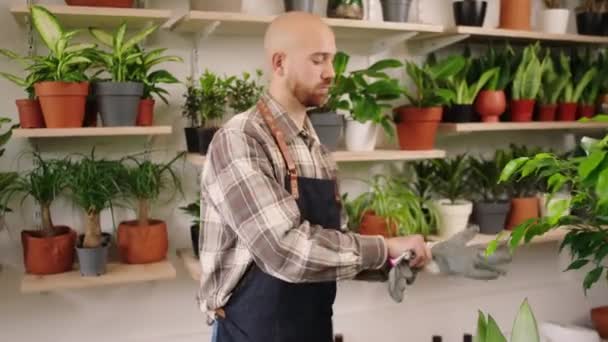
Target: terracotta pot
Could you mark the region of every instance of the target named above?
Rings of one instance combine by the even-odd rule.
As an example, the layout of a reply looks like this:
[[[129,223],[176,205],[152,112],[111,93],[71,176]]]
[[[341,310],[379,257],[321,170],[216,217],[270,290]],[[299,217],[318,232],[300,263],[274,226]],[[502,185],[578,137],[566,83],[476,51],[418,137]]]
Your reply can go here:
[[[511,208],[508,216],[506,229],[510,230],[522,223],[530,219],[539,217],[539,202],[537,197],[529,197],[525,198],[513,198],[511,201]]]
[[[35,90],[40,102],[45,123],[47,128],[63,128],[82,127],[84,119],[85,113],[86,98],[89,90],[89,82],[76,83],[58,82],[41,82],[35,84]]]
[[[386,218],[378,216],[372,211],[368,211],[364,213],[359,228],[359,233],[362,235],[380,235],[386,237],[396,236],[397,232],[397,228],[396,224],[392,224],[389,232]]]
[[[84,6],[105,7],[110,7],[129,8],[133,7],[134,0],[65,0],[66,4],[73,6]]]
[[[604,306],[602,307],[598,307],[591,310],[591,319],[595,328],[602,338],[608,339],[608,306]]]
[[[153,122],[154,108],[155,101],[152,99],[142,99],[139,104],[138,115],[136,119],[136,126],[152,126]]]
[[[532,121],[534,110],[535,100],[512,100],[510,108],[511,114],[511,121],[516,122],[528,122]]]
[[[401,150],[428,150],[433,149],[438,126],[443,114],[443,107],[420,108],[416,107],[403,107],[395,108],[397,132]]]
[[[20,128],[41,128],[45,127],[44,120],[41,109],[40,104],[38,100],[20,99],[15,101],[18,108],[20,124]]]
[[[558,121],[575,121],[576,119],[577,104],[575,103],[560,103],[558,107]]]
[[[555,121],[557,109],[559,107],[556,105],[541,105],[539,109],[538,117],[538,121],[548,122],[551,121]]]
[[[530,0],[500,0],[500,22],[499,27],[504,29],[523,30],[531,30],[531,20],[532,8]]]
[[[588,105],[580,104],[577,108],[577,117],[580,118],[584,117],[589,118],[590,118],[594,117],[597,113],[596,114],[596,109],[594,105]]]
[[[604,94],[599,96],[597,101],[599,113],[604,114],[608,114],[608,94]]]
[[[475,110],[480,114],[482,122],[498,122],[500,116],[505,112],[506,108],[506,98],[504,90],[491,91],[493,90],[481,90],[478,95],[475,102]]]
[[[144,226],[139,225],[138,221],[128,221],[122,222],[119,226],[117,236],[117,241],[120,255],[123,262],[131,264],[143,264],[161,261],[165,259],[168,251],[168,239],[166,223],[159,220],[149,220],[148,225]]]
[[[75,247],[77,235],[76,232],[65,226],[56,226],[55,228],[59,234],[52,237],[42,237],[40,231],[21,231],[21,237],[25,269],[28,274],[43,275],[54,274],[67,272],[72,270],[75,256]]]

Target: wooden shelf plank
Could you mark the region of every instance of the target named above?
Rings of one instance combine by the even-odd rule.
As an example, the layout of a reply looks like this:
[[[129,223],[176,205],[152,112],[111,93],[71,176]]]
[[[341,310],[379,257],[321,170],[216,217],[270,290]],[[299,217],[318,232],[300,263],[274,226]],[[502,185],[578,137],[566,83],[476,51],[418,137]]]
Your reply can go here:
[[[107,28],[116,28],[123,22],[127,22],[129,28],[142,28],[152,23],[161,24],[170,19],[172,12],[169,10],[130,8],[89,7],[81,6],[53,5],[45,5],[43,6],[56,15],[64,26],[70,28],[85,28],[92,26]],[[14,5],[10,10],[14,17],[21,23],[25,23],[25,19],[29,14],[29,10],[27,5]]]
[[[177,250],[177,255],[183,262],[186,269],[190,275],[195,281],[199,281],[201,276],[201,266],[199,261],[192,250],[193,249],[186,248]]]
[[[41,276],[26,274],[22,277],[21,293],[51,292],[60,290],[86,288],[123,284],[153,281],[158,280],[172,279],[176,277],[176,271],[172,264],[168,261],[163,261],[157,263],[138,265],[111,263],[107,264],[107,270],[106,274],[96,277],[82,277],[77,269],[70,272],[60,274]]]
[[[569,231],[566,229],[556,229],[547,233],[542,236],[538,236],[531,240],[529,244],[536,244],[554,242],[560,242],[565,236]],[[469,242],[469,245],[486,245],[490,242],[496,239],[498,235],[477,234],[475,238]],[[440,241],[443,239],[438,236],[429,236],[427,239],[430,241]],[[507,239],[510,235],[506,235],[503,239]],[[508,230],[506,234],[511,234]]]
[[[175,30],[182,32],[199,32],[204,31],[216,23],[220,24],[213,33],[220,35],[247,36],[261,36],[270,22],[274,19],[274,16],[262,16],[233,12],[191,11],[188,14],[176,23]],[[357,40],[383,38],[409,32],[432,33],[440,33],[444,31],[444,26],[412,23],[400,23],[342,19],[324,18],[327,24],[331,26],[339,39],[359,39]]]
[[[18,138],[49,138],[72,137],[114,136],[138,136],[161,135],[167,135],[172,133],[172,126],[157,126],[143,127],[131,126],[129,127],[95,127],[73,128],[50,128],[28,129],[15,129],[13,132],[13,137]]]
[[[339,163],[352,162],[393,161],[416,160],[445,158],[446,152],[442,150],[414,151],[388,150],[376,150],[369,152],[361,152],[337,151],[332,153],[335,161]],[[205,160],[205,156],[194,153],[188,153],[187,160],[192,164],[198,166],[202,166]]]
[[[464,133],[473,132],[496,131],[509,131],[532,130],[584,130],[588,129],[592,130],[603,129],[608,129],[608,123],[601,122],[578,122],[573,122],[510,122],[488,123],[442,123],[439,127],[439,132],[444,133]]]
[[[494,28],[463,26],[456,26],[445,30],[446,33],[470,35],[470,40],[503,40],[528,42],[539,41],[550,43],[557,43],[569,45],[574,44],[608,44],[608,37],[580,35],[576,34],[554,34],[535,31],[513,30]]]

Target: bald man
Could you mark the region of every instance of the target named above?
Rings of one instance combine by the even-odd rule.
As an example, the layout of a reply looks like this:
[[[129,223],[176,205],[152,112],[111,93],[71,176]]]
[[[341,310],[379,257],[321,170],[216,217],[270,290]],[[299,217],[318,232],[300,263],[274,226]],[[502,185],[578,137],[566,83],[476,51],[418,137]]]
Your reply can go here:
[[[410,262],[413,267],[423,267],[431,257],[422,237],[416,236],[385,239],[380,236],[364,236],[347,232],[336,179],[337,169],[329,151],[321,144],[306,114],[306,108],[320,106],[325,102],[334,76],[332,62],[336,49],[333,31],[318,17],[311,14],[293,12],[276,17],[265,34],[265,50],[271,78],[268,93],[264,94],[255,107],[234,117],[217,132],[211,144],[202,175],[200,262],[202,266],[201,285],[198,298],[201,309],[214,321],[214,342],[331,342],[333,338],[332,325],[332,307],[336,292],[336,281],[355,278],[361,272],[383,268],[389,257],[396,258],[407,250],[414,250],[417,257]]]

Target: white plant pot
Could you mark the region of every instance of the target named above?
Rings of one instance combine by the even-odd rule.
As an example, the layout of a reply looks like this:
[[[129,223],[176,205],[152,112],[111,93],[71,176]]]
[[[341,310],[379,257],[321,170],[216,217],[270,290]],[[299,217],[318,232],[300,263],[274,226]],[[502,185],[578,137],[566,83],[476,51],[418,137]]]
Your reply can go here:
[[[568,26],[568,22],[570,15],[570,11],[567,9],[546,9],[540,12],[539,25],[540,31],[547,33],[558,34],[566,34]]]
[[[375,149],[378,132],[378,126],[372,122],[360,123],[354,120],[347,120],[345,134],[345,143],[348,151],[356,151],[360,152],[367,151],[372,151]]]
[[[191,10],[206,11],[238,12],[256,15],[276,15],[284,12],[284,7],[283,0],[266,0],[262,1],[256,0],[190,0],[190,6]]]
[[[549,209],[552,204],[558,201],[563,200],[571,200],[571,196],[567,194],[555,194],[549,201],[549,194],[543,193],[537,195],[539,201],[540,213],[542,217],[553,216]],[[570,209],[568,208],[561,216],[566,216],[570,214]]]
[[[473,206],[472,202],[468,201],[458,201],[454,204],[451,204],[449,200],[443,199],[436,202],[439,213],[439,219],[438,234],[443,239],[447,239],[467,228],[469,219],[472,212]]]

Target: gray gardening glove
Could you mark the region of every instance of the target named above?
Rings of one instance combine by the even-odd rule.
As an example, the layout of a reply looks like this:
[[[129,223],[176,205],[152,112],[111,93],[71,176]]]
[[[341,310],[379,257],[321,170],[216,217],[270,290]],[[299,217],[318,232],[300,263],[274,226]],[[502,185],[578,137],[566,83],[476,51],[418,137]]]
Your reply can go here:
[[[478,232],[476,228],[469,228],[455,235],[450,239],[435,244],[431,249],[433,260],[439,269],[439,273],[460,276],[473,279],[484,280],[489,280],[496,279],[500,276],[506,274],[506,271],[499,267],[511,262],[512,258],[507,246],[503,244],[498,247],[495,253],[488,257],[484,256],[486,247],[482,246],[467,246],[468,242],[475,237]]]
[[[411,252],[407,252],[394,261],[394,265],[390,270],[388,276],[388,290],[389,294],[394,301],[398,303],[402,302],[404,295],[407,286],[412,285],[415,281],[418,270],[412,269],[409,265],[410,260],[414,258]]]

